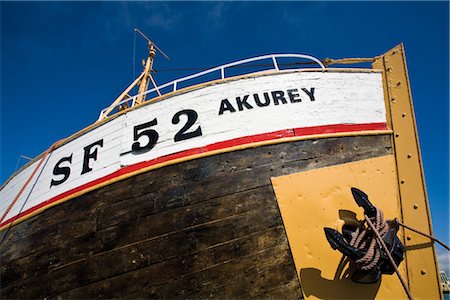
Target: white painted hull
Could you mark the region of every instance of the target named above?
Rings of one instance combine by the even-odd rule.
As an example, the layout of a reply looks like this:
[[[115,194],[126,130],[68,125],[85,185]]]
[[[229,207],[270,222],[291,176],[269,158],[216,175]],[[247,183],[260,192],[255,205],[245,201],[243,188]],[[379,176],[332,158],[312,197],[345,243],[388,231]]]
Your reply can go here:
[[[370,71],[314,71],[308,70],[259,74],[235,80],[231,78],[218,83],[213,83],[175,92],[164,99],[136,107],[79,134],[44,157],[44,161],[0,225],[0,229],[37,213],[51,206],[122,178],[184,159],[226,151],[256,143],[273,143],[332,133],[386,130],[386,115],[383,94],[381,73]],[[0,215],[4,214],[39,163],[38,158],[12,177],[0,190]],[[193,123],[187,124],[189,118]]]

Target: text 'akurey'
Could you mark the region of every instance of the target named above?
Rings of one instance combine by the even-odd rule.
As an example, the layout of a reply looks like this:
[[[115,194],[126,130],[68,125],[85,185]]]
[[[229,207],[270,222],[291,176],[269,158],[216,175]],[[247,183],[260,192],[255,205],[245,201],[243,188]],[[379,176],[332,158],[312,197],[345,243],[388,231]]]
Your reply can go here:
[[[292,103],[298,103],[304,100],[315,101],[314,93],[316,89],[313,87],[308,90],[307,88],[301,88],[300,91],[297,89],[289,89],[285,91],[278,90],[269,92],[257,93],[236,97],[234,106],[228,99],[223,99],[220,104],[220,107],[218,115],[221,115],[227,112],[233,113],[238,111],[249,110],[258,107],[263,107],[271,105],[276,105]]]

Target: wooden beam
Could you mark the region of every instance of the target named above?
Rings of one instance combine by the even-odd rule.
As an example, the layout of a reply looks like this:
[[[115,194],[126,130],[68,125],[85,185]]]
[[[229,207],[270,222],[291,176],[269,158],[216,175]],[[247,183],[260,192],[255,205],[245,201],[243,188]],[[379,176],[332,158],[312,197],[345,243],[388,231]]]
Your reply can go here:
[[[113,102],[103,114],[101,118],[96,122],[98,122],[106,118],[108,114],[112,111],[119,102],[123,100],[123,99],[132,89],[132,88],[136,86],[143,77],[145,75],[145,71],[139,75],[139,76],[125,91],[121,93],[119,97],[114,100]]]

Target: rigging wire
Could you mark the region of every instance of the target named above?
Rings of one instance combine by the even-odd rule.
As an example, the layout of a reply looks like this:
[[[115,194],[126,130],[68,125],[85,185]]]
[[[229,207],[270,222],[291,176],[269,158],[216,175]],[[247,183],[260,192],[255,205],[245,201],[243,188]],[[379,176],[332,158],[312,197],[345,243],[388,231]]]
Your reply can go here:
[[[2,223],[10,211],[19,199],[21,195],[41,166],[44,161],[45,161],[44,165],[41,170],[29,193],[21,207],[17,215],[18,216],[21,214],[28,200],[31,193],[43,171],[43,170],[50,158],[50,156],[53,150],[64,141],[64,139],[56,142],[49,147],[40,159],[31,174],[21,188],[7,208],[6,210],[0,218],[0,224]],[[6,239],[10,231],[10,230],[14,223],[12,220],[9,224],[5,234],[0,242],[0,247]],[[47,156],[49,158],[46,160]]]
[[[136,62],[135,64],[136,60],[136,31],[134,31],[134,35],[133,48],[133,75],[132,79],[134,80],[136,78],[135,74],[136,66]]]
[[[18,159],[17,160],[15,169],[14,173],[15,172],[18,170],[19,164],[21,159],[23,158],[29,161],[33,160],[33,158],[28,157],[24,155],[19,155]]]
[[[433,236],[427,234],[418,230],[408,226],[402,223],[397,219],[394,220],[399,224],[399,225],[408,229],[412,231],[427,237],[438,243],[445,248],[450,251],[450,247],[444,243]]]
[[[365,214],[365,220],[369,226],[375,234],[379,244],[383,249],[388,258],[398,277],[402,285],[404,290],[408,297],[408,299],[412,300],[413,298],[405,280],[401,274],[389,250],[383,240],[381,236],[383,233],[379,231],[376,225],[373,224],[369,217]],[[445,244],[433,236],[429,235],[402,223],[396,218],[394,221],[395,223],[412,231],[427,237],[438,243],[448,250],[450,250],[449,246]],[[370,254],[368,259],[372,259],[373,253],[367,253]],[[377,208],[377,213],[382,211]]]

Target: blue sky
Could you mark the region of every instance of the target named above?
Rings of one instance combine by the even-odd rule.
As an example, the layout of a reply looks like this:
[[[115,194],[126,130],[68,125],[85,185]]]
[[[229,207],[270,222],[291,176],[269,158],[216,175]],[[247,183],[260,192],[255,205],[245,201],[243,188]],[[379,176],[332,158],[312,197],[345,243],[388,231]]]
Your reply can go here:
[[[321,58],[372,57],[383,53],[401,42],[405,44],[410,79],[434,229],[437,237],[449,244],[449,83],[449,2],[122,2],[0,2],[1,16],[0,56],[1,118],[0,181],[4,182],[15,170],[20,155],[35,157],[56,141],[70,135],[95,121],[100,110],[110,104],[133,79],[133,28],[139,27],[172,58],[169,62],[157,56],[155,69],[213,66],[249,57],[271,53],[305,53]],[[190,72],[160,72],[155,77],[158,84],[189,74]],[[140,59],[146,56],[146,44],[138,38],[135,75],[140,72]],[[448,258],[439,250],[441,260],[446,259],[448,272]]]

